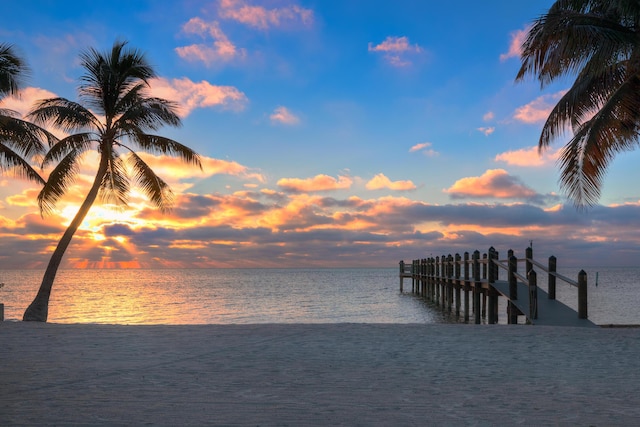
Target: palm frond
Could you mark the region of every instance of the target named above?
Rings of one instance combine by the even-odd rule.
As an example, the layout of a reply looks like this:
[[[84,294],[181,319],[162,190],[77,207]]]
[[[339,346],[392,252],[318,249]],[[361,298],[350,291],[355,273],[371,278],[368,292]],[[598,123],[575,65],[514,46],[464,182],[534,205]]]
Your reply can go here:
[[[200,155],[190,148],[180,143],[169,138],[155,135],[151,135],[143,133],[137,133],[130,136],[137,146],[148,153],[155,154],[161,154],[168,155],[179,158],[186,163],[196,166],[200,169],[202,169],[200,158]]]
[[[75,178],[79,170],[79,157],[81,153],[73,149],[59,162],[50,174],[46,183],[37,198],[39,207],[42,214],[47,214],[53,211],[57,202],[68,190],[75,181]]]
[[[11,147],[17,152],[27,159],[43,154],[46,150],[46,146],[51,146],[58,141],[54,135],[42,128],[30,122],[13,117],[0,115],[0,142]]]
[[[103,126],[93,113],[80,104],[63,98],[51,98],[37,102],[32,110],[28,113],[27,118],[39,124],[52,124],[67,133],[72,133],[79,130],[90,129],[101,130]]]
[[[143,192],[150,200],[153,204],[163,212],[166,212],[170,210],[174,200],[173,194],[168,185],[159,177],[155,173],[135,152],[131,151],[128,156],[128,159],[133,171],[133,178]]]
[[[128,206],[128,197],[130,190],[130,184],[125,163],[120,157],[113,153],[109,158],[107,170],[101,182],[99,198],[104,202],[120,206]]]
[[[46,154],[43,161],[43,167],[53,162],[59,161],[72,151],[76,151],[79,155],[89,150],[94,142],[98,142],[94,134],[88,133],[77,133],[64,138],[54,145],[51,148]]]

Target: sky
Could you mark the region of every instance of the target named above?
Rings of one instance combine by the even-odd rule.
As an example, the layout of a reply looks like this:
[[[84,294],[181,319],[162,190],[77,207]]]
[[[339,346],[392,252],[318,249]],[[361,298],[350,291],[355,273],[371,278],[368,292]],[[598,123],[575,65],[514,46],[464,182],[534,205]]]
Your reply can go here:
[[[580,211],[565,196],[558,184],[557,152],[570,135],[564,136],[541,154],[536,146],[547,112],[572,82],[568,78],[544,88],[532,77],[515,83],[520,63],[519,48],[529,24],[548,9],[552,1],[465,0],[461,2],[356,0],[115,0],[107,2],[83,1],[26,0],[5,2],[0,20],[0,42],[13,44],[32,69],[18,98],[5,98],[0,106],[25,114],[36,100],[59,96],[77,101],[80,53],[90,47],[104,52],[118,39],[144,52],[159,76],[149,83],[153,94],[179,103],[182,126],[157,131],[194,149],[202,156],[202,170],[162,156],[144,157],[175,192],[174,210],[163,215],[134,190],[126,210],[95,204],[66,252],[62,268],[392,267],[405,260],[495,248],[502,253],[512,248],[519,255],[532,243],[536,259],[556,255],[559,266],[634,265],[640,253],[640,192],[636,183],[639,153],[623,153],[609,166],[599,205]],[[6,173],[0,177],[0,268],[44,269],[55,245],[78,208],[96,171],[96,155],[86,156],[77,181],[52,214],[42,217],[35,202],[40,187]]]

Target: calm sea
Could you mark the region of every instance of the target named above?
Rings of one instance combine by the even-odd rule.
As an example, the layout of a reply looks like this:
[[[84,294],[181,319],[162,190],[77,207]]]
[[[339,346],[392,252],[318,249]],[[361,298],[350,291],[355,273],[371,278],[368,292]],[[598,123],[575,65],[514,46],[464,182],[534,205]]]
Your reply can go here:
[[[399,292],[398,271],[396,267],[372,269],[209,269],[145,270],[64,270],[59,272],[50,301],[49,322],[61,323],[166,324],[317,323],[449,323],[457,320],[422,299],[411,294],[411,281],[405,278],[404,293]],[[589,271],[589,318],[597,324],[640,324],[640,268],[603,268]],[[37,291],[43,271],[27,270],[0,270],[0,303],[5,303],[5,320],[19,320]],[[558,299],[572,307],[577,307],[577,289],[558,284]],[[578,270],[567,269],[558,271],[576,280]],[[500,323],[506,322],[505,311],[501,308]],[[594,283],[597,270],[598,286]],[[540,286],[546,289],[544,278]]]

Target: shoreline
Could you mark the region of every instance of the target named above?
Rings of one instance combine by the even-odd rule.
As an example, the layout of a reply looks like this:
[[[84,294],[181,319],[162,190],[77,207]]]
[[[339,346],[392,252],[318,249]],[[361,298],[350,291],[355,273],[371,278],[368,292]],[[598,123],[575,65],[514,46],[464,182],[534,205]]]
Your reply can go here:
[[[636,387],[640,380],[640,334],[637,328],[584,328],[517,325],[417,324],[355,324],[144,325],[58,324],[22,322],[0,322],[0,370],[0,424],[5,425],[328,425],[456,425],[630,425],[640,419],[640,400]]]

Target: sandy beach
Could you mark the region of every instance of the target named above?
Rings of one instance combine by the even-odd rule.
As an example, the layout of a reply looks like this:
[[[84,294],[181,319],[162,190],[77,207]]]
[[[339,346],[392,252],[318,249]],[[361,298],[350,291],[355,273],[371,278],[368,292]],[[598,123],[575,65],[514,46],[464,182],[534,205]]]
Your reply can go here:
[[[515,325],[284,324],[171,326],[68,325],[0,322],[0,425],[159,425],[288,426],[451,425],[501,426],[508,425],[585,425],[593,426],[636,425],[640,417],[640,328],[582,328]]]

